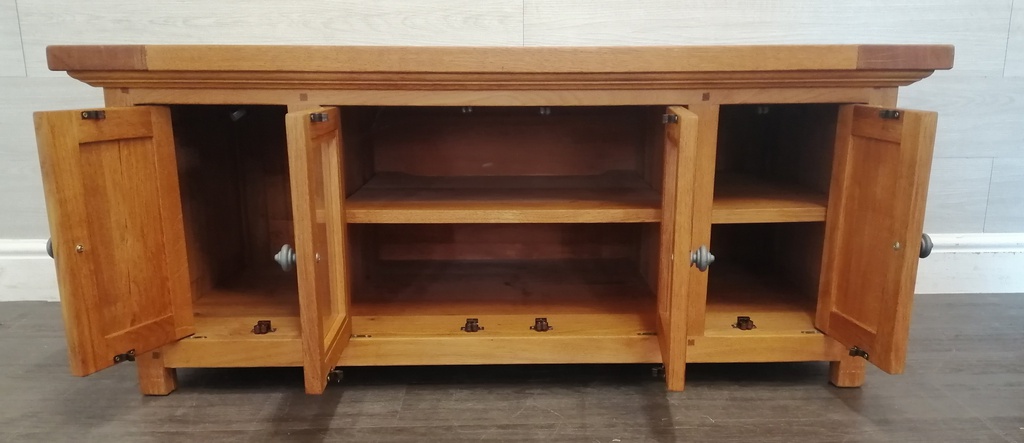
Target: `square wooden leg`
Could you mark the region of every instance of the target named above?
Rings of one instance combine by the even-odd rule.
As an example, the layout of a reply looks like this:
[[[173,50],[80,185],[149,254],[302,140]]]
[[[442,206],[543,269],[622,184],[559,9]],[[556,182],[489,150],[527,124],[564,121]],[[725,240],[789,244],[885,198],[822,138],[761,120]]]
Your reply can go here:
[[[863,386],[865,379],[866,360],[860,357],[848,356],[843,355],[839,361],[830,362],[830,382],[834,385],[838,387],[850,388]]]
[[[145,395],[168,395],[176,389],[176,370],[172,368],[165,368],[161,352],[158,350],[143,354],[137,357],[135,362],[137,366],[140,392]]]

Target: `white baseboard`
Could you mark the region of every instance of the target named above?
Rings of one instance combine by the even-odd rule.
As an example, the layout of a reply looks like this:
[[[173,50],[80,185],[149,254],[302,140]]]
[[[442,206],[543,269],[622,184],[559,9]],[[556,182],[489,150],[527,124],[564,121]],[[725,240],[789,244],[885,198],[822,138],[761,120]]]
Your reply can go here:
[[[1024,293],[1024,233],[1009,233],[1005,234],[931,234],[934,245],[932,255],[921,261],[919,267],[916,292],[920,294],[949,293]]]
[[[934,248],[931,256],[921,262],[919,268],[916,292],[920,294],[945,293],[1024,293],[1024,233],[1014,234],[932,234]],[[32,300],[59,301],[53,261],[45,253],[45,240],[0,239],[0,301]]]
[[[36,301],[59,301],[54,263],[46,253],[45,248],[46,240],[0,239],[0,302],[5,301],[31,300]]]

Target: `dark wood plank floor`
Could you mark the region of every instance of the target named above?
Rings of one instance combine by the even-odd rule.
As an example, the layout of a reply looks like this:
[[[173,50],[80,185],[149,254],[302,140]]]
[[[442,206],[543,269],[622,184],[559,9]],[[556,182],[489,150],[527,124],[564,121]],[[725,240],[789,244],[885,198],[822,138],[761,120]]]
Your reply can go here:
[[[22,302],[0,304],[0,441],[426,441],[499,440],[594,441],[686,441],[787,442],[805,441],[1024,442],[1024,295],[927,295],[917,299],[906,375],[892,377],[872,369],[862,389],[837,389],[826,384],[827,364],[691,365],[685,393],[665,393],[663,383],[650,377],[650,366],[638,365],[347,369],[345,381],[322,396],[305,396],[298,369],[180,370],[181,388],[169,397],[142,397],[136,392],[134,367],[127,363],[84,379],[68,375],[58,304]]]

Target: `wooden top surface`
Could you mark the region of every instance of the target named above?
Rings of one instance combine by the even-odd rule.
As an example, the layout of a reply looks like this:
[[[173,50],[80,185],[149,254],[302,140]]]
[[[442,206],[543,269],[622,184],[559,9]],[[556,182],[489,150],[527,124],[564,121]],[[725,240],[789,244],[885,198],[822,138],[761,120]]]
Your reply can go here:
[[[47,51],[48,67],[56,71],[188,71],[399,73],[485,73],[498,74],[521,73],[669,73],[777,71],[938,70],[952,68],[954,49],[949,45],[803,45],[622,47],[389,47],[367,46],[234,46],[212,45],[114,45],[110,46],[48,46]]]

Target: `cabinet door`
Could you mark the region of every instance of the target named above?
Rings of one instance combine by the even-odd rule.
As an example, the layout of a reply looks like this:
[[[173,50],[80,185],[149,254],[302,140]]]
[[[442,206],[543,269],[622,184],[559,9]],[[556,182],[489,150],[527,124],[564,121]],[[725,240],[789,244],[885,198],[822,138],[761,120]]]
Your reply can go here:
[[[909,325],[923,224],[925,201],[933,148],[936,113],[889,109],[860,105],[850,105],[841,108],[837,129],[836,149],[826,222],[826,234],[819,302],[816,319],[818,328],[850,349],[856,347],[867,353],[868,360],[884,371],[894,374],[902,373],[905,363]]]
[[[685,354],[687,343],[687,290],[692,269],[689,261],[690,253],[695,167],[698,120],[696,114],[683,107],[674,106],[668,108],[665,115],[663,191],[658,294],[658,334],[668,389],[674,391],[682,391],[685,375]]]
[[[84,376],[195,333],[173,137],[169,109],[158,107],[132,107],[82,111],[37,112],[34,116],[41,168],[72,374]]]
[[[327,378],[349,341],[351,332],[349,290],[346,265],[347,231],[344,216],[344,200],[340,113],[338,108],[320,108],[287,113],[287,131],[293,210],[295,221],[296,263],[301,317],[305,387],[307,393],[322,393],[327,383]]]

